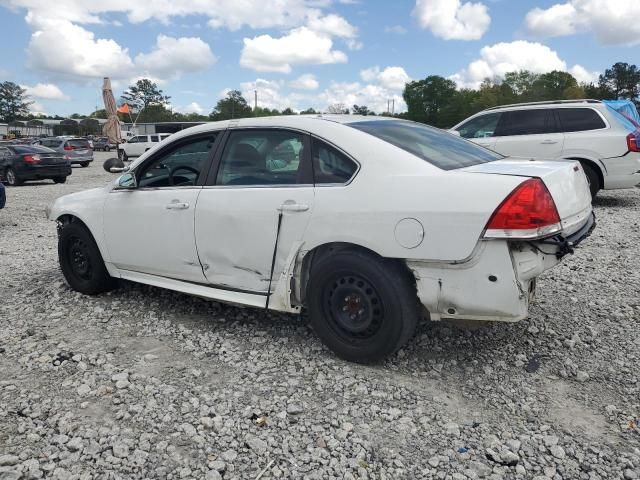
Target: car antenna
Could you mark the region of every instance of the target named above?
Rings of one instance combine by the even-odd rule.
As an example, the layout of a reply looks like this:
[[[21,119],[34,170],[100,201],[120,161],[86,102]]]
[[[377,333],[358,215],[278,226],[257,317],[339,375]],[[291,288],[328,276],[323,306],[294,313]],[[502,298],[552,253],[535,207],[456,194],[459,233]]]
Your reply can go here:
[[[272,280],[274,271],[277,253],[280,232],[282,223],[283,215],[283,210],[279,209],[275,242],[273,252],[268,285],[267,297],[265,307],[265,314],[268,312],[271,293]]]

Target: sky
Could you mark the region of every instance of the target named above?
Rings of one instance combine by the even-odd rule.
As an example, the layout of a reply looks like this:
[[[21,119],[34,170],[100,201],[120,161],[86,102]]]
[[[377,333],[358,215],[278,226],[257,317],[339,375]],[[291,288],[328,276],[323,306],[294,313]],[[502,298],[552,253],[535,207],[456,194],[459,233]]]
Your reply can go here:
[[[485,77],[500,77],[510,71],[525,69],[540,73],[559,69],[569,71],[580,81],[591,81],[615,62],[637,63],[640,50],[640,0],[170,0],[0,0],[0,35],[3,51],[0,63],[0,81],[10,80],[26,88],[35,112],[67,116],[73,113],[90,114],[96,107],[103,108],[100,91],[103,76],[111,77],[116,96],[139,78],[152,78],[170,97],[173,111],[208,114],[229,89],[239,89],[252,105],[256,89],[259,107],[324,110],[335,103],[366,105],[377,112],[385,112],[391,99],[397,112],[406,108],[401,96],[405,82],[439,74],[453,80],[461,87],[476,88]]]

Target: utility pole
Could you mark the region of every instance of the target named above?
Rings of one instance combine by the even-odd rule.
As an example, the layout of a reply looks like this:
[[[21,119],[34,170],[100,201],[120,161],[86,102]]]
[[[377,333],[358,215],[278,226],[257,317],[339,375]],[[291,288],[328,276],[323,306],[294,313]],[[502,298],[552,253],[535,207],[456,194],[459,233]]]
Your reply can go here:
[[[258,94],[257,90],[254,90],[254,98],[255,96],[254,103],[254,111],[257,112],[257,92]]]
[[[392,99],[392,115],[394,115],[395,111],[395,99],[396,98]]]
[[[390,103],[388,98],[387,103],[387,113],[390,113]]]

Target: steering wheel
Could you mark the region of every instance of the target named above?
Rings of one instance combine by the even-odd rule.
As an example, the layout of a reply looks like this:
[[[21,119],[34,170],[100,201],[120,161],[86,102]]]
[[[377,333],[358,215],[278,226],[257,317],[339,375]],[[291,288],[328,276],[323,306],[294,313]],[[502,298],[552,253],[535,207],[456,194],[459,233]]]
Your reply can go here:
[[[173,179],[175,172],[176,172],[180,170],[186,170],[190,171],[198,176],[200,172],[195,168],[191,166],[187,165],[179,165],[171,169],[168,176],[168,182],[170,186],[174,186],[174,177]]]

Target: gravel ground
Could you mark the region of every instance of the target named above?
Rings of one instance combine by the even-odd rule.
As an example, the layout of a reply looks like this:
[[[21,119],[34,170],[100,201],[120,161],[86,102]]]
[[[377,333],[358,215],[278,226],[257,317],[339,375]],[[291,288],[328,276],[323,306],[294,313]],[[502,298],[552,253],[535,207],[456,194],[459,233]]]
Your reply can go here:
[[[44,218],[43,207],[60,195],[103,184],[113,177],[100,168],[106,155],[101,153],[88,169],[76,168],[65,186],[44,182],[8,189],[8,205],[0,217],[0,480],[27,478],[88,479],[92,478],[319,479],[477,479],[640,479],[640,190],[600,194],[595,204],[599,225],[590,239],[572,256],[540,279],[537,304],[532,308],[530,319],[516,324],[475,324],[432,323],[423,325],[408,346],[380,366],[361,366],[340,361],[327,351],[300,318],[228,306],[151,287],[126,283],[110,294],[90,298],[69,290],[58,268],[55,225]]]

